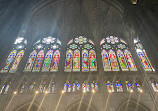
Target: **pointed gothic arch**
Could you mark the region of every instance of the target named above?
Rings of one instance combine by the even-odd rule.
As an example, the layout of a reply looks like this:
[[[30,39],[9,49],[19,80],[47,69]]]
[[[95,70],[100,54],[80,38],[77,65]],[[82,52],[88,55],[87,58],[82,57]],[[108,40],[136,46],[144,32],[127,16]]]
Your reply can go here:
[[[91,104],[90,108],[89,105],[88,107],[89,101],[82,101],[82,103],[79,102],[81,101],[77,101],[75,102],[74,102],[68,106],[68,108],[64,111],[75,111],[79,108],[77,107],[80,107],[78,111],[87,111],[88,108],[88,111],[97,111],[93,105]]]
[[[38,111],[36,110],[40,111],[44,111],[45,110],[41,107],[42,108],[38,109],[39,106],[40,105],[35,102],[31,105],[31,108],[30,106],[31,102],[26,102],[28,103],[25,103],[19,106],[12,111],[28,111],[29,108],[29,111]]]
[[[150,109],[143,104],[139,102],[138,102],[135,100],[131,99],[129,102],[129,100],[125,100],[125,101],[121,103],[117,109],[119,109],[116,111],[150,111]]]

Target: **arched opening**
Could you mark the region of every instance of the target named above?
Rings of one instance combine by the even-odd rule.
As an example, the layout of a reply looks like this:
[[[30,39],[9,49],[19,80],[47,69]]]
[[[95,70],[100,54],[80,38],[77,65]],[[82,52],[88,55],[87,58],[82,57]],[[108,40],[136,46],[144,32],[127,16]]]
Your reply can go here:
[[[87,104],[84,102],[80,103],[78,102],[76,103],[72,103],[74,104],[70,105],[66,111],[96,111],[94,107],[93,106],[89,106],[87,102]]]
[[[29,111],[37,111],[38,109],[39,108],[35,105],[32,105],[30,108],[30,104],[28,105],[26,105],[16,111],[28,111],[29,108]]]
[[[121,105],[121,106],[118,111],[150,111],[148,108],[141,104],[130,101],[131,102],[126,102],[125,104]]]

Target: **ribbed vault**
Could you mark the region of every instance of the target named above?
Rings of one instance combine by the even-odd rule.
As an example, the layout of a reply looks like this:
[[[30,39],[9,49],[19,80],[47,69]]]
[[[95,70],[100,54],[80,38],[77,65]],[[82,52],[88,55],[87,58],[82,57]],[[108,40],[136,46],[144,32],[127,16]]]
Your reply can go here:
[[[55,0],[55,1],[48,3],[50,4],[46,4],[43,6],[36,6],[32,19],[31,23],[32,35],[30,36],[31,40],[33,38],[35,41],[41,37],[41,38],[48,35],[56,35],[60,39],[68,41],[69,40],[73,37],[80,36],[78,35],[83,35],[94,40],[98,40],[98,36],[100,39],[103,37],[110,35],[122,36],[123,34],[122,25],[123,11],[120,11],[121,8],[119,9],[115,6],[112,3],[101,0],[67,0],[63,1],[59,0]]]

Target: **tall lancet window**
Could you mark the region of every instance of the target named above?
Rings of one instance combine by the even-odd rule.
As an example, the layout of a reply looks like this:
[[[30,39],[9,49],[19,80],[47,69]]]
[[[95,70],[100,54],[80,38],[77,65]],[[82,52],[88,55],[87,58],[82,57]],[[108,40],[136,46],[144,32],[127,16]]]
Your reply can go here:
[[[128,49],[128,45],[127,44],[123,39],[113,36],[108,36],[110,37],[104,38],[102,39],[100,43],[102,52],[101,52],[103,64],[104,71],[120,71],[120,69],[123,71],[137,71],[137,69],[135,65],[134,61],[130,52]]]
[[[15,41],[13,47],[13,48],[8,57],[3,68],[2,68],[1,72],[5,73],[9,71],[9,73],[15,73],[17,70],[21,60],[23,57],[25,48],[27,44],[27,40],[22,37],[18,37]]]
[[[145,71],[155,71],[149,59],[148,58],[148,57],[145,50],[144,49],[139,39],[140,38],[134,38],[134,42],[136,51],[138,56]]]
[[[33,47],[33,51],[31,52],[25,67],[24,71],[27,72],[41,72],[39,71],[46,72],[54,72],[58,71],[58,68],[60,56],[60,52],[61,42],[60,40],[50,36],[39,40],[35,43]]]
[[[87,38],[83,36],[80,36],[70,40],[67,45],[68,46],[66,54],[65,67],[65,72],[71,72],[71,71],[75,72],[84,71],[82,72],[93,71],[97,71],[97,65],[95,49],[95,45],[92,40],[88,39]]]

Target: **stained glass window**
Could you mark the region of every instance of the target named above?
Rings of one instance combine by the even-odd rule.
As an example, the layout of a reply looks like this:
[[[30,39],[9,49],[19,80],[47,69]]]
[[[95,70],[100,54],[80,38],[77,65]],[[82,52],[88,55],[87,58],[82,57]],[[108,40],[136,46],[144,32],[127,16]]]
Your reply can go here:
[[[72,50],[68,50],[66,54],[65,68],[66,73],[67,72],[70,72],[72,69],[72,57],[73,55]]]
[[[6,61],[4,66],[0,72],[8,72],[9,71],[11,73],[15,73],[17,70],[21,60],[24,54],[24,50],[26,45],[27,45],[27,40],[26,39],[22,37],[18,37],[15,41],[13,45],[13,49],[9,55]]]
[[[121,50],[117,50],[117,54],[120,65],[121,69],[123,70],[121,71],[128,71],[129,70],[127,65],[126,60],[124,56],[124,54]]]
[[[152,65],[151,64],[150,60],[149,60],[147,55],[144,49],[143,48],[142,44],[140,42],[139,38],[135,38],[134,41],[136,51],[138,56],[145,71],[155,71]]]
[[[25,67],[25,70],[23,71],[31,71],[33,67],[34,62],[36,58],[37,52],[35,49],[34,52],[33,50],[29,57],[27,63]]]
[[[34,93],[35,91],[35,90],[37,83],[36,82],[32,82],[29,87],[29,91],[30,93]]]
[[[120,67],[122,71],[136,71],[137,69],[133,60],[131,53],[127,50],[128,48],[127,44],[123,39],[113,36],[108,36],[107,38],[103,38],[100,43],[102,52],[101,52],[103,64],[104,71],[120,71]]]
[[[106,85],[107,83],[107,88],[108,92],[111,92],[109,93],[114,92],[114,87],[112,82],[108,81],[107,81]]]
[[[58,71],[58,67],[60,58],[60,53],[61,41],[59,39],[49,36],[50,37],[43,38],[39,40],[33,45],[33,49],[37,49],[35,50],[31,53],[27,63],[24,71],[29,71],[30,73],[32,69],[32,72],[39,72],[41,68],[42,70],[40,71],[45,72],[54,72]],[[38,54],[36,53],[39,52]]]
[[[96,71],[97,69],[96,55],[95,51],[94,50],[90,50],[89,54],[90,64],[90,71]]]
[[[2,85],[0,90],[0,94],[7,94],[11,86],[12,82],[12,80],[11,79],[7,79],[7,80],[4,84],[0,84]]]
[[[49,85],[48,88],[48,93],[54,93],[55,91],[55,84],[53,80]]]
[[[73,71],[80,71],[80,51],[79,50],[75,50],[74,52],[73,61]]]
[[[16,72],[17,69],[22,58],[24,54],[24,50],[21,50],[17,55],[13,64],[10,70],[10,72]]]
[[[65,83],[64,86],[64,90],[62,91],[67,92],[67,83]]]
[[[132,92],[134,91],[134,84],[130,83],[132,82],[126,81],[126,85],[127,91]]]
[[[107,51],[106,50],[102,50],[102,59],[103,63],[104,71],[111,71],[111,68],[109,55]]]
[[[118,81],[115,82],[116,91],[119,92],[123,92],[123,88],[121,83]]]
[[[43,81],[39,88],[39,93],[45,93],[47,89],[46,88],[47,82],[45,81]]]
[[[19,91],[18,89],[19,93],[24,93],[27,83],[26,79],[24,79],[19,87]]]
[[[43,50],[39,51],[39,53],[37,55],[37,57],[33,68],[33,72],[39,72],[40,70],[41,65],[43,60],[44,54],[44,50]]]
[[[87,50],[83,50],[82,53],[82,71],[89,71],[89,64],[88,55],[88,51]]]
[[[154,79],[150,79],[150,83],[154,91],[154,92],[158,92],[158,82]]]
[[[44,62],[42,69],[43,72],[48,72],[50,68],[52,58],[53,52],[53,50],[48,50],[50,51],[47,51]]]
[[[60,56],[60,51],[58,50],[57,49],[54,53],[52,62],[51,71],[50,69],[51,72],[58,71],[58,68]]]
[[[143,92],[141,85],[139,82],[136,82],[136,88],[138,92]]]
[[[126,48],[124,52],[128,65],[129,69],[131,70],[129,71],[137,71],[137,69],[131,54]]]
[[[110,62],[111,62],[112,70],[115,71],[119,71],[119,68],[116,56],[115,52],[113,50],[109,50]]]
[[[14,59],[16,56],[17,51],[15,50],[13,50],[9,55],[7,59],[3,69],[2,68],[1,72],[7,72],[9,69],[9,67],[11,63]]]
[[[86,93],[87,89],[86,87],[86,83],[84,82],[82,85],[82,92],[85,93]]]
[[[73,83],[72,86],[72,92],[76,92],[76,83]]]
[[[72,59],[69,60],[71,60],[73,64],[69,65],[71,66],[71,68],[67,68],[67,59],[71,57],[67,57],[69,56],[68,53],[67,54],[66,52],[65,70],[66,72],[70,72],[72,71],[77,72],[81,71],[85,72],[90,71],[97,71],[97,67],[96,54],[94,48],[95,50],[94,45],[95,45],[93,41],[83,36],[79,36],[74,39],[72,39],[68,42],[67,47],[68,45],[67,52],[68,52],[70,49],[72,52],[71,56],[72,55]],[[80,59],[81,57],[81,61]]]

